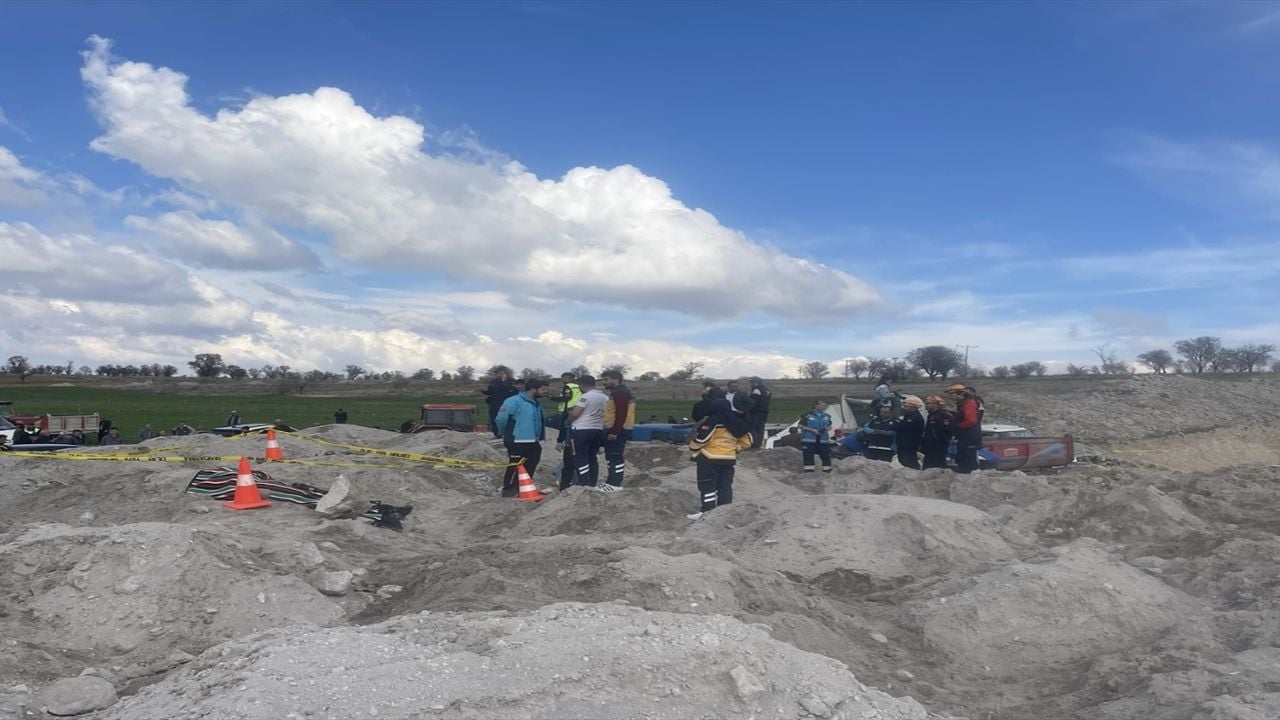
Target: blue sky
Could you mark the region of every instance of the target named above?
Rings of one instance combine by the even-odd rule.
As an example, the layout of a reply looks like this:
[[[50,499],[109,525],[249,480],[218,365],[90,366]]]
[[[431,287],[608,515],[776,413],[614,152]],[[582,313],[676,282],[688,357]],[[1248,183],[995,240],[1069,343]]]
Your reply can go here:
[[[1274,308],[1280,291],[1280,3],[122,3],[6,3],[0,10],[0,297],[0,355],[25,354],[37,363],[184,363],[198,352],[219,352],[233,364],[390,370],[505,364],[550,370],[619,362],[665,374],[694,359],[713,376],[793,374],[801,361],[903,355],[918,346],[970,344],[974,364],[1087,362],[1102,345],[1126,358],[1184,337],[1219,334],[1227,344],[1280,341]]]

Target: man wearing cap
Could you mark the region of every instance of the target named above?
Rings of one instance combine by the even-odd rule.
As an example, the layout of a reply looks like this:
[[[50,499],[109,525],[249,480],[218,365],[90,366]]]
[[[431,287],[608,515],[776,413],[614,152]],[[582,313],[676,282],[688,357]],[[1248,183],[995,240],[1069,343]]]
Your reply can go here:
[[[517,465],[523,464],[529,475],[533,477],[542,453],[541,441],[545,438],[545,424],[540,399],[545,395],[547,384],[545,380],[535,378],[527,380],[524,391],[508,398],[501,404],[495,417],[497,425],[501,429],[504,443],[509,455],[509,461],[504,473],[502,497],[516,497],[518,493],[517,480]]]
[[[915,469],[921,469],[918,454],[924,429],[924,419],[920,412],[922,404],[918,397],[911,396],[903,400],[903,411],[896,428],[896,440],[898,459],[903,466]]]
[[[977,400],[965,385],[957,383],[947,387],[947,393],[956,403],[955,425],[957,446],[956,457],[956,471],[960,473],[970,473],[978,468],[977,452],[981,447],[981,422]]]
[[[765,433],[765,426],[770,410],[772,390],[765,386],[761,377],[754,376],[750,379],[751,387],[749,394],[751,401],[751,408],[748,415],[753,440],[751,449],[758,449],[762,447]]]
[[[573,484],[596,487],[599,475],[598,454],[604,443],[604,417],[609,397],[596,388],[596,379],[590,375],[582,375],[577,379],[582,393],[575,406],[571,409],[567,419],[571,425],[571,439],[573,447],[575,472]]]

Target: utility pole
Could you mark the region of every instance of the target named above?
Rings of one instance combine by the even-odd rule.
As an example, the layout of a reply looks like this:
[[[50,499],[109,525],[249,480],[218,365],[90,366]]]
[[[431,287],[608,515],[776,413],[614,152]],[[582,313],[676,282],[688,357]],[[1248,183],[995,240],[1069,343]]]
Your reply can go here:
[[[980,346],[974,345],[954,345],[955,349],[963,348],[964,352],[964,373],[966,377],[969,375],[970,368],[969,363],[969,350],[972,348],[977,348]]]

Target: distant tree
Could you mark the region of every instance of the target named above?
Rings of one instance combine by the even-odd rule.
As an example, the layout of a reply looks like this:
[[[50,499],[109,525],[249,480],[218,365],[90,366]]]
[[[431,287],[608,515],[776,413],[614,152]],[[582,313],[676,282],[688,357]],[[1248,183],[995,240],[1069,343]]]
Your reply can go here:
[[[584,375],[590,375],[591,373],[590,369],[584,364],[580,364],[567,370],[576,377],[580,377]]]
[[[1276,346],[1272,344],[1246,344],[1232,350],[1233,357],[1238,371],[1252,373],[1257,369],[1265,369],[1273,354],[1276,350]]]
[[[255,380],[260,378],[262,376],[262,372],[260,368],[248,368],[247,371],[250,378]]]
[[[1048,369],[1039,361],[1029,361],[1029,362],[1017,364],[1008,369],[1016,378],[1027,378],[1033,375],[1039,376],[1043,376]]]
[[[435,377],[435,370],[428,368],[421,368],[414,372],[410,377],[412,380],[429,381],[433,380]]]
[[[510,377],[514,376],[514,372],[512,368],[503,364],[497,364],[492,366],[486,371],[486,375],[493,376],[500,372],[504,372]]]
[[[227,374],[231,379],[238,380],[244,379],[248,376],[248,371],[241,367],[236,365],[228,365],[226,369]]]
[[[1209,336],[1202,336],[1194,339],[1180,340],[1175,343],[1175,349],[1185,360],[1187,369],[1194,374],[1201,374],[1213,365],[1222,348],[1220,338]]]
[[[691,361],[684,364],[681,368],[667,376],[667,380],[678,381],[691,380],[698,379],[701,375],[701,370],[704,366],[704,363],[697,361]]]
[[[1080,366],[1073,363],[1069,363],[1066,369],[1066,374],[1073,376],[1082,376],[1090,374],[1090,370],[1088,366]]]
[[[662,375],[655,371],[649,371],[638,376],[637,380],[643,382],[656,382],[662,380]]]
[[[366,374],[366,370],[361,366],[353,364],[350,364],[345,367],[346,379],[350,381],[356,379],[362,375]]]
[[[1099,369],[1102,374],[1109,375],[1119,375],[1131,373],[1131,369],[1128,364],[1120,360],[1117,354],[1105,343],[1094,348],[1094,352],[1098,357],[1100,361]]]
[[[993,367],[991,371],[991,376],[995,378],[1002,379],[1008,378],[1012,373],[1011,367],[1004,365]]]
[[[6,368],[8,373],[18,375],[20,382],[25,382],[25,378],[30,374],[31,366],[29,360],[26,356],[19,355],[15,355],[8,358]]]
[[[196,355],[193,361],[187,363],[195,372],[197,377],[204,378],[214,378],[219,376],[225,372],[226,367],[220,354],[212,353],[205,353]]]
[[[93,371],[91,367],[86,365],[83,365],[78,368],[77,374],[83,376],[87,376],[92,375]],[[176,367],[175,370],[176,373]]]
[[[940,378],[944,379],[963,365],[963,355],[955,349],[940,345],[935,345],[917,348],[907,355],[907,360],[912,366],[921,370],[931,379]]]
[[[964,370],[964,376],[968,378],[973,378],[977,379],[984,378],[989,376],[989,372],[985,366],[981,365],[972,365],[965,369]]]
[[[801,364],[798,368],[798,373],[801,378],[818,380],[826,377],[829,373],[829,364],[818,361],[812,361],[807,363]]]
[[[886,358],[870,358],[866,370],[868,378],[876,378],[887,375],[893,366],[893,360]]]
[[[913,364],[902,358],[894,358],[891,363],[889,373],[895,382],[899,382],[919,378],[921,374],[920,370]]]
[[[552,379],[550,373],[541,368],[525,368],[520,371],[519,377],[526,380],[535,379],[548,380]]]
[[[459,381],[464,382],[470,382],[474,380],[475,376],[475,369],[469,365],[464,365],[455,369],[454,378]]]
[[[601,376],[605,372],[614,371],[618,372],[625,378],[629,375],[630,369],[629,365],[622,363],[615,363],[613,364],[609,364],[604,366],[601,371]]]
[[[844,377],[850,377],[857,379],[868,370],[869,362],[863,358],[854,358],[845,360],[844,373]]]
[[[1158,374],[1167,374],[1168,370],[1174,365],[1174,359],[1169,351],[1162,349],[1156,349],[1137,355],[1137,361],[1151,369],[1154,372]]]
[[[450,381],[454,379],[452,374],[447,371],[442,371],[440,375],[440,381]]]

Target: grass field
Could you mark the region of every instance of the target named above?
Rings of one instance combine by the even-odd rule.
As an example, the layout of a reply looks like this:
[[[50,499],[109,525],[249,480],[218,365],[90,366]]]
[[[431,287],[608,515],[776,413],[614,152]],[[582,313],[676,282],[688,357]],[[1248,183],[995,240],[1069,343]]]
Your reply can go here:
[[[57,387],[31,383],[0,386],[0,400],[12,400],[15,414],[97,414],[111,419],[127,442],[136,442],[138,432],[147,422],[157,431],[171,428],[183,421],[199,429],[222,426],[232,409],[239,411],[243,422],[270,422],[278,419],[299,428],[332,423],[334,412],[340,407],[347,411],[350,423],[391,430],[399,429],[401,422],[418,418],[421,404],[426,402],[473,403],[477,406],[477,422],[483,424],[487,419],[485,407],[476,395],[422,395],[408,391],[402,396],[370,396],[348,395],[337,397],[214,394],[208,395],[174,395],[141,390],[92,387]],[[678,419],[689,415],[693,401],[681,399],[646,399],[642,388],[638,388],[637,419],[642,422],[653,414],[664,422],[670,414]],[[774,397],[770,422],[789,422],[811,406],[814,397]]]

